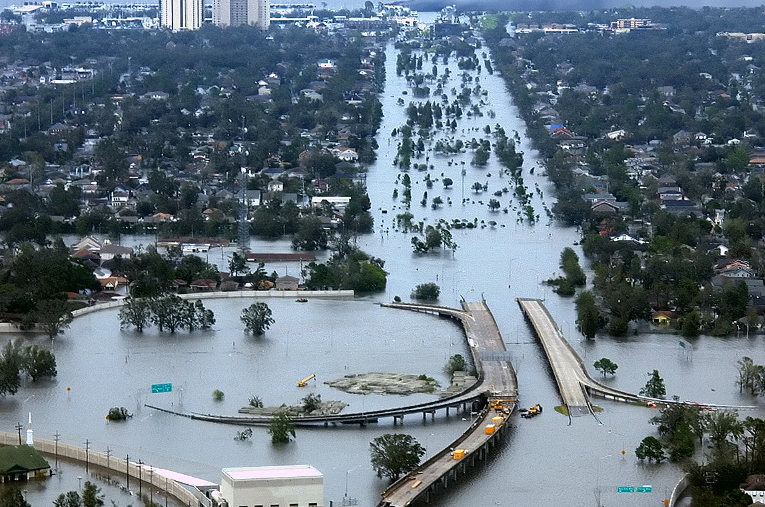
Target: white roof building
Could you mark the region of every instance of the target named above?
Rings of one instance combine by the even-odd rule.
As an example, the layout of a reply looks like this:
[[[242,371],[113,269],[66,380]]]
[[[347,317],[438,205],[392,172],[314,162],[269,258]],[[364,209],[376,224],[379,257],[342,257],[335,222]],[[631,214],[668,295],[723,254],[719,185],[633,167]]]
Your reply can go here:
[[[227,502],[229,506],[236,507],[322,507],[324,494],[323,487],[323,474],[310,465],[290,465],[286,466],[272,466],[227,468],[223,469],[220,490],[221,495]]]

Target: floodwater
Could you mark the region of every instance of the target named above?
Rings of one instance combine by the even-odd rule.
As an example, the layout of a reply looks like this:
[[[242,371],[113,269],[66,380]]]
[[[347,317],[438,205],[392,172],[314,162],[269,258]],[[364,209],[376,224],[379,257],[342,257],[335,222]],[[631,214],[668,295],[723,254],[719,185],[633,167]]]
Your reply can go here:
[[[393,165],[397,140],[389,134],[405,121],[404,107],[397,105],[397,99],[411,100],[405,81],[395,76],[395,48],[387,47],[387,84],[382,98],[385,115],[378,137],[380,158],[370,169],[367,182],[375,216],[375,233],[358,238],[360,247],[385,261],[389,275],[387,292],[344,301],[314,299],[302,305],[290,299],[268,299],[277,323],[260,339],[243,334],[238,317],[247,300],[206,301],[218,319],[213,331],[159,336],[152,328],[142,335],[119,329],[116,311],[102,311],[79,318],[52,345],[58,360],[59,376],[51,383],[25,384],[16,396],[0,400],[0,429],[9,431],[31,411],[37,438],[50,438],[58,430],[63,441],[80,445],[88,438],[94,450],[110,450],[121,456],[217,482],[222,467],[309,463],[325,474],[325,503],[340,505],[345,495],[364,506],[375,505],[387,483],[374,475],[369,463],[369,441],[390,431],[404,431],[416,437],[431,453],[440,450],[466,429],[470,415],[438,416],[433,423],[413,415],[395,429],[389,420],[366,428],[352,427],[298,429],[294,443],[273,447],[264,428],[256,428],[250,442],[233,441],[237,427],[189,420],[147,409],[143,403],[194,412],[233,414],[255,394],[268,405],[293,404],[308,393],[349,403],[351,412],[430,400],[431,396],[354,396],[330,389],[322,383],[346,374],[379,371],[426,374],[446,384],[442,368],[450,354],[467,353],[461,330],[448,320],[376,306],[398,295],[407,301],[415,284],[435,281],[442,289],[440,304],[458,306],[460,301],[484,298],[493,311],[517,372],[522,407],[540,403],[548,410],[534,420],[513,419],[510,435],[486,465],[472,472],[435,501],[434,505],[535,505],[555,501],[573,506],[629,506],[660,505],[682,473],[676,465],[642,465],[633,454],[642,437],[654,433],[650,409],[595,399],[605,410],[597,416],[570,420],[551,409],[561,402],[545,359],[513,299],[517,297],[544,297],[550,312],[590,367],[595,358],[608,357],[620,366],[615,377],[605,382],[635,392],[645,383],[647,371],[658,369],[666,381],[668,393],[686,399],[734,404],[758,404],[739,393],[735,385],[735,361],[745,354],[762,364],[763,338],[699,338],[683,349],[673,335],[641,335],[619,340],[603,337],[585,343],[576,331],[572,300],[556,296],[539,283],[556,273],[561,249],[578,241],[577,232],[546,220],[542,205],[552,206],[550,185],[538,168],[532,176],[527,170],[539,165],[500,76],[480,73],[480,84],[488,93],[482,117],[460,119],[456,134],[467,140],[486,135],[472,129],[499,123],[511,137],[518,130],[526,157],[524,177],[528,189],[539,187],[532,202],[541,219],[535,226],[518,222],[515,212],[491,212],[485,204],[495,190],[509,185],[493,155],[485,169],[470,167],[470,152],[450,158],[431,155],[431,178],[451,177],[456,183],[447,191],[438,180],[428,194],[454,202],[436,210],[418,205],[425,187],[425,172],[411,171],[413,222],[459,218],[497,221],[496,227],[452,230],[458,249],[415,256],[410,245],[411,234],[397,231],[394,222],[403,205],[392,197],[399,171]],[[125,423],[108,423],[103,417],[111,406],[125,406],[135,415]],[[287,251],[290,243],[252,241],[252,250]],[[616,494],[617,486],[653,485],[651,494]],[[52,480],[33,504],[48,504],[59,484]],[[172,394],[150,394],[151,383],[172,382]],[[294,383],[315,372],[318,381],[301,390]],[[459,88],[460,73],[452,57],[450,85]],[[474,181],[488,183],[489,191],[476,195],[469,189]],[[465,206],[461,205],[461,162],[465,161]],[[210,252],[209,259],[225,265],[225,255]],[[211,399],[215,388],[226,393],[222,403]],[[507,194],[498,198],[504,207],[513,205]],[[131,503],[117,495],[118,506]],[[44,345],[45,338],[26,338]]]

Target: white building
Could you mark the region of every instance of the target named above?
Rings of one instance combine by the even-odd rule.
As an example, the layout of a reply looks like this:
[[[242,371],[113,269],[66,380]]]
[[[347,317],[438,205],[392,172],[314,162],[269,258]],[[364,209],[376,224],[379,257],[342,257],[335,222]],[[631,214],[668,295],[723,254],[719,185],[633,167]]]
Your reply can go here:
[[[223,469],[220,490],[221,495],[227,502],[230,507],[322,507],[324,494],[323,487],[323,475],[310,465],[293,465],[287,466],[244,467]]]
[[[270,0],[213,0],[213,24],[224,27],[230,26],[253,25],[264,30],[269,28],[270,24]]]
[[[172,31],[191,30],[200,29],[203,19],[203,4],[202,0],[160,0],[160,23],[162,27],[171,29]]]

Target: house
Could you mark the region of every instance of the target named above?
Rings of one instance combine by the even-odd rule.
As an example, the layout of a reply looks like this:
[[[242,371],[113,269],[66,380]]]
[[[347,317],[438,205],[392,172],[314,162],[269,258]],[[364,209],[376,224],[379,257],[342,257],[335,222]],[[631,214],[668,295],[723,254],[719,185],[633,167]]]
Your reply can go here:
[[[687,144],[691,139],[691,133],[685,130],[680,130],[672,136],[673,143],[677,145],[682,144]]]
[[[145,101],[149,100],[166,101],[169,99],[169,95],[167,92],[157,91],[148,92],[141,96],[141,99]]]
[[[284,190],[284,184],[282,181],[278,180],[273,180],[268,182],[267,188],[269,192],[283,192]]]
[[[106,261],[112,260],[115,256],[119,255],[124,259],[132,258],[133,253],[133,249],[129,247],[126,247],[109,243],[105,243],[99,251],[102,263]]]
[[[603,200],[601,201],[597,201],[591,205],[591,214],[608,215],[614,215],[619,213],[619,207],[615,203],[610,201]]]
[[[755,505],[765,503],[765,475],[761,474],[757,474],[748,476],[745,482],[740,485],[740,488],[742,492],[750,496]]]
[[[214,291],[217,286],[217,281],[210,279],[200,279],[192,281],[189,285],[190,288],[195,291]]]
[[[111,276],[99,280],[100,283],[103,289],[110,290],[114,290],[122,286],[126,286],[129,284],[129,280],[127,278],[119,276]]]
[[[278,290],[297,290],[298,288],[299,279],[295,277],[289,275],[285,275],[276,279],[275,284],[275,288]]]
[[[740,260],[735,260],[719,268],[716,268],[717,273],[721,276],[728,278],[754,278],[755,273],[748,263]]]
[[[93,252],[97,252],[101,249],[102,245],[97,239],[92,236],[86,236],[78,242],[70,246],[71,252],[78,252],[84,250]]]
[[[698,205],[694,201],[688,200],[666,200],[668,201],[663,201],[661,207],[671,214],[685,216],[690,215],[697,216],[701,216],[702,213]]]
[[[621,129],[613,131],[607,133],[606,136],[608,139],[616,141],[620,141],[626,138],[627,134],[625,130]]]
[[[27,445],[20,445],[16,446],[10,446],[0,447],[0,480],[2,483],[21,480],[23,481],[38,477],[44,477],[50,475],[50,465],[40,454],[34,447]]]
[[[314,189],[315,193],[320,194],[324,194],[329,192],[330,187],[330,183],[326,180],[317,179],[312,182]]]
[[[318,197],[314,196],[311,200],[311,204],[313,208],[320,208],[325,201],[334,207],[339,208],[345,208],[349,204],[351,199],[350,197],[334,196],[320,196]]]
[[[651,320],[653,324],[660,327],[670,327],[677,319],[677,313],[670,311],[657,311],[652,314]]]
[[[339,151],[336,156],[341,160],[348,162],[354,162],[358,160],[358,154],[355,149],[350,148],[346,148]]]
[[[123,185],[117,185],[111,193],[110,196],[110,200],[111,206],[117,207],[127,205],[129,201],[131,195],[130,188]]]

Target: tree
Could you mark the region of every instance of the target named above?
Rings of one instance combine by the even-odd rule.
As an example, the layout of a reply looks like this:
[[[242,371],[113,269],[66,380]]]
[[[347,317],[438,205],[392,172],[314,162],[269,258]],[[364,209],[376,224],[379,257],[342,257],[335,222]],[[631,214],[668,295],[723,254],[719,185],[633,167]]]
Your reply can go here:
[[[652,398],[663,398],[666,394],[666,389],[664,384],[664,380],[660,377],[658,370],[654,370],[649,373],[650,377],[645,386],[639,392],[640,395]]]
[[[590,339],[594,338],[597,332],[602,325],[602,318],[598,309],[592,291],[584,291],[576,298],[577,324],[579,330],[586,338]]]
[[[0,507],[32,507],[25,499],[20,489],[13,487],[4,487],[0,492]]]
[[[693,310],[685,316],[682,321],[682,325],[681,330],[682,336],[689,338],[697,337],[699,335],[701,322],[701,318],[699,314],[696,310]]]
[[[237,252],[233,252],[233,253],[228,265],[231,276],[236,276],[242,273],[246,273],[248,271],[245,257]]]
[[[45,299],[38,302],[34,314],[34,318],[39,326],[51,340],[57,335],[63,333],[73,319],[73,315],[69,309],[66,301],[58,299]]]
[[[444,188],[448,188],[452,186],[453,185],[453,181],[451,178],[447,177],[446,177],[442,179],[442,181]]]
[[[397,480],[400,476],[417,468],[425,451],[413,436],[405,434],[386,434],[374,439],[370,444],[371,464],[380,479],[384,476],[393,481]]]
[[[765,368],[763,366],[754,364],[752,359],[746,356],[737,362],[738,368],[739,378],[736,382],[740,387],[740,392],[743,392],[744,388],[748,389],[751,395],[754,396],[758,395],[761,391],[763,386],[763,380],[765,372]]]
[[[730,439],[738,440],[742,435],[745,427],[738,420],[738,414],[734,411],[715,411],[714,413],[710,413],[705,416],[706,428],[709,434],[709,440],[716,459],[727,460],[731,457],[731,453],[735,451],[737,447]]]
[[[133,326],[137,332],[141,333],[145,327],[149,327],[151,323],[151,311],[148,300],[141,298],[137,298],[129,297],[124,300],[124,303],[119,312],[120,324],[122,328]]]
[[[603,376],[609,375],[614,375],[618,367],[618,365],[607,358],[602,358],[594,362],[594,367],[601,372]]]
[[[100,494],[101,490],[93,483],[89,481],[86,481],[83,487],[82,499],[82,503],[83,507],[100,507],[104,505],[104,495]]]
[[[488,206],[491,211],[497,211],[500,207],[501,206],[500,202],[496,199],[489,199]]]
[[[440,287],[436,283],[430,282],[417,285],[412,293],[412,297],[416,299],[425,300],[437,300],[440,294]]]
[[[660,441],[656,438],[652,436],[649,436],[643,439],[635,451],[636,456],[641,460],[648,459],[649,461],[653,461],[660,464],[665,458],[664,450]]]
[[[456,371],[467,371],[467,363],[464,357],[460,354],[457,354],[450,357],[444,369],[445,373],[451,376]]]
[[[178,329],[183,327],[188,318],[185,310],[187,306],[185,301],[177,295],[173,294],[168,294],[153,298],[149,302],[152,314],[151,321],[159,328],[160,333],[166,329],[172,334]]]
[[[288,416],[286,412],[282,410],[276,413],[272,418],[267,431],[271,435],[272,443],[287,443],[296,436],[294,425]]]
[[[301,400],[302,401],[303,411],[308,414],[320,408],[321,406],[321,396],[316,394],[310,393]]]
[[[272,312],[266,303],[259,302],[251,305],[247,308],[243,310],[240,319],[245,326],[245,330],[257,336],[262,336],[265,332],[275,321],[272,317]]]
[[[25,348],[21,360],[21,367],[34,382],[43,377],[53,377],[57,375],[56,361],[53,353],[36,345],[32,345]]]
[[[198,299],[194,304],[194,312],[196,325],[203,330],[208,330],[215,324],[216,320],[213,311],[204,307],[204,305],[201,300]],[[190,331],[193,329],[189,329]]]
[[[0,395],[4,396],[8,394],[14,395],[18,390],[20,386],[20,377],[19,373],[21,361],[20,344],[20,340],[15,340],[7,343],[3,348],[0,358]]]
[[[75,491],[68,491],[67,493],[63,493],[59,495],[57,499],[53,503],[54,507],[82,507],[81,499],[79,494]]]

